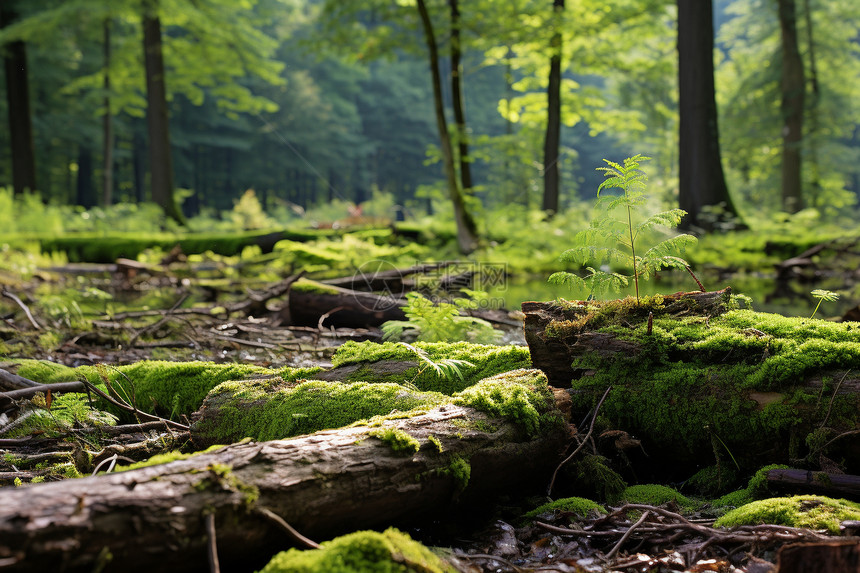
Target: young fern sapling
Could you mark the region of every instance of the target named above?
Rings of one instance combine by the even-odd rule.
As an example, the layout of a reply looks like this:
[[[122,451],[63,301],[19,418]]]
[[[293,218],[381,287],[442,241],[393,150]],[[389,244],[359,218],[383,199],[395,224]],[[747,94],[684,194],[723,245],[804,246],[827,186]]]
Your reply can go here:
[[[687,212],[681,209],[673,209],[651,215],[638,223],[634,224],[634,212],[646,203],[647,198],[644,192],[647,177],[640,169],[640,162],[650,159],[638,154],[620,164],[604,159],[608,166],[598,168],[607,178],[599,185],[597,193],[598,198],[597,207],[603,208],[603,214],[592,222],[589,228],[576,234],[574,241],[576,246],[562,253],[560,260],[585,266],[589,274],[585,279],[571,272],[557,272],[549,277],[549,282],[560,284],[566,283],[588,289],[591,297],[612,288],[617,291],[629,284],[629,276],[599,268],[614,261],[632,269],[637,304],[639,300],[639,278],[646,280],[662,268],[678,268],[688,270],[701,289],[705,290],[690,269],[688,263],[678,255],[697,242],[696,238],[688,234],[683,234],[661,241],[645,251],[643,255],[637,255],[638,240],[641,233],[657,226],[672,228],[677,226]],[[600,195],[601,191],[612,188],[620,189],[623,194],[616,196]],[[622,207],[625,212],[622,218],[614,217],[614,212]]]

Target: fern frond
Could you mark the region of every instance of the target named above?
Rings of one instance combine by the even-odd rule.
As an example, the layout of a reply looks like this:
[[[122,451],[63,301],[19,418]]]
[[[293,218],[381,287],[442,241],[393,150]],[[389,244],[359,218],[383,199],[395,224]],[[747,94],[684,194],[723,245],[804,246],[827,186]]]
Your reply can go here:
[[[584,289],[588,288],[584,280],[579,276],[573,273],[561,271],[552,274],[548,279],[549,283],[560,285],[569,285],[572,290],[578,288]]]
[[[667,255],[676,255],[684,253],[686,249],[695,245],[698,241],[697,237],[687,234],[682,234],[664,240],[654,245],[645,253],[644,258],[652,257],[654,258]]]
[[[688,213],[682,209],[674,209],[652,215],[637,225],[635,227],[634,233],[638,235],[640,232],[655,226],[661,226],[673,228],[680,224],[681,220]]]

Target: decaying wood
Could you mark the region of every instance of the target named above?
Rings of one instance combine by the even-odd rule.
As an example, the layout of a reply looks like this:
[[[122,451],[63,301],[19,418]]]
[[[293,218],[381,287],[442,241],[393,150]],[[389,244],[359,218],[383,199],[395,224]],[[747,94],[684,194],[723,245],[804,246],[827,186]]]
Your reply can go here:
[[[417,274],[420,275],[446,268],[454,264],[453,261],[436,263],[422,264],[402,269],[391,269],[370,271],[360,270],[352,276],[335,278],[321,281],[327,285],[359,291],[384,291],[400,295],[415,288],[416,284],[414,280],[407,278]]]
[[[163,465],[81,479],[0,490],[0,561],[7,571],[91,571],[101,555],[109,554],[111,559],[104,571],[153,571],[170,564],[171,570],[205,570],[207,545],[205,514],[214,512],[221,566],[230,571],[255,570],[290,542],[279,528],[255,509],[266,508],[312,539],[323,540],[343,532],[395,523],[446,511],[456,500],[462,484],[449,469],[454,455],[468,460],[471,470],[468,484],[458,497],[463,502],[542,479],[556,462],[565,444],[564,432],[528,440],[515,425],[463,407],[446,405],[412,418],[388,421],[383,425],[405,431],[422,443],[419,451],[409,456],[396,453],[388,444],[367,435],[368,427],[343,428],[281,441],[241,443]],[[477,430],[468,420],[489,420],[497,430],[490,433]],[[426,439],[433,434],[442,445],[442,453]]]
[[[604,354],[622,353],[632,355],[639,351],[637,345],[605,333],[585,332],[565,338],[549,337],[545,332],[550,323],[575,320],[579,314],[577,309],[566,308],[554,302],[524,302],[521,307],[525,315],[524,329],[526,341],[529,346],[533,366],[544,371],[551,385],[568,388],[575,373],[571,367],[574,357],[586,351],[595,350]],[[695,307],[697,313],[704,316],[722,314],[725,310],[724,300],[730,293],[730,287],[719,291],[707,292],[681,292],[663,296],[666,316],[685,316],[691,313],[691,307]]]
[[[847,573],[855,573],[860,570],[860,538],[822,541],[813,543],[798,543],[786,545],[780,548],[777,557],[777,573],[804,573],[808,572]]]
[[[406,317],[401,307],[407,304],[404,299],[330,286],[325,288],[336,292],[329,292],[294,290],[290,291],[288,310],[291,323],[297,325],[311,326],[356,328],[380,325],[388,320],[404,320]]]
[[[819,472],[796,469],[774,469],[767,472],[768,487],[773,491],[785,492],[819,494],[833,497],[860,500],[860,476],[854,475]]]

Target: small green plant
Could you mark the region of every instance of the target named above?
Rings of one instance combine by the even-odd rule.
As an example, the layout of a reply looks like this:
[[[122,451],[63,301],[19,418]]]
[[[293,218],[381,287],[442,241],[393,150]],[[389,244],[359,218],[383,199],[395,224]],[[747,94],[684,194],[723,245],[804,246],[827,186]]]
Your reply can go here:
[[[417,335],[417,340],[429,342],[447,342],[466,341],[480,343],[493,343],[498,341],[502,333],[494,329],[489,322],[476,317],[461,315],[461,311],[475,307],[475,301],[469,298],[454,298],[452,302],[441,302],[436,303],[419,293],[411,292],[406,294],[407,305],[402,308],[408,320],[404,321],[388,321],[382,325],[384,340],[400,340],[404,334],[412,332]],[[480,293],[467,290],[467,295],[474,297]]]
[[[678,255],[697,242],[696,238],[688,234],[681,234],[659,242],[645,251],[644,255],[636,254],[643,248],[637,242],[641,234],[657,226],[672,228],[677,226],[687,212],[681,209],[674,209],[654,214],[635,224],[633,215],[647,200],[644,190],[647,177],[640,169],[640,162],[650,159],[638,154],[624,160],[623,165],[604,159],[608,166],[599,168],[607,178],[599,185],[597,207],[603,209],[603,214],[592,222],[590,227],[575,236],[575,247],[564,252],[559,258],[564,262],[573,262],[585,267],[589,274],[584,279],[574,273],[556,272],[549,277],[549,282],[587,288],[592,297],[611,288],[617,291],[628,285],[630,276],[606,270],[609,264],[618,263],[627,268],[631,268],[637,302],[639,301],[639,278],[646,280],[662,268],[680,268],[692,273],[687,262]],[[604,188],[616,188],[622,190],[623,194],[616,196],[599,195]],[[615,215],[617,209],[624,212],[620,218]]]
[[[446,380],[453,380],[456,376],[461,382],[465,383],[461,368],[466,367],[472,368],[476,366],[467,360],[446,358],[438,361],[432,360],[427,352],[423,350],[404,342],[399,342],[399,344],[414,352],[423,366],[420,367],[416,378],[422,374],[428,367],[433,369],[439,378]]]
[[[839,297],[839,294],[828,290],[820,289],[816,289],[811,291],[811,295],[818,300],[818,302],[810,318],[814,318],[814,317],[823,301],[832,302],[836,301]]]

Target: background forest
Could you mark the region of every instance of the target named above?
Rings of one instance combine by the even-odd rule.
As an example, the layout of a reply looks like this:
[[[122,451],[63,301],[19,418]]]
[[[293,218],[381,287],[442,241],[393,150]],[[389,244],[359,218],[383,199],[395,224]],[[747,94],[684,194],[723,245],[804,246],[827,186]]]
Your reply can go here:
[[[686,16],[667,0],[470,0],[421,0],[417,2],[294,0],[8,0],[3,2],[1,39],[6,65],[0,114],[10,126],[0,131],[0,185],[7,185],[0,219],[6,232],[92,230],[102,223],[112,231],[171,225],[151,201],[170,217],[197,229],[274,227],[302,217],[323,225],[347,217],[421,218],[429,215],[448,226],[462,207],[477,236],[492,236],[499,221],[528,217],[523,210],[577,213],[573,225],[583,225],[582,199],[591,201],[602,176],[594,167],[638,153],[654,158],[646,166],[653,200],[692,211],[686,226],[701,230],[763,224],[809,207],[804,222],[853,224],[860,183],[860,36],[860,5],[850,0],[714,0],[712,25],[707,2],[690,3]],[[679,142],[679,52],[692,52],[679,32],[706,38],[711,27],[722,168],[717,171],[682,156],[687,146]],[[20,193],[35,189],[46,204],[80,206],[50,215]],[[727,203],[707,190],[723,172],[731,198]],[[695,65],[686,77],[708,73]],[[249,188],[263,208],[257,211]]]

